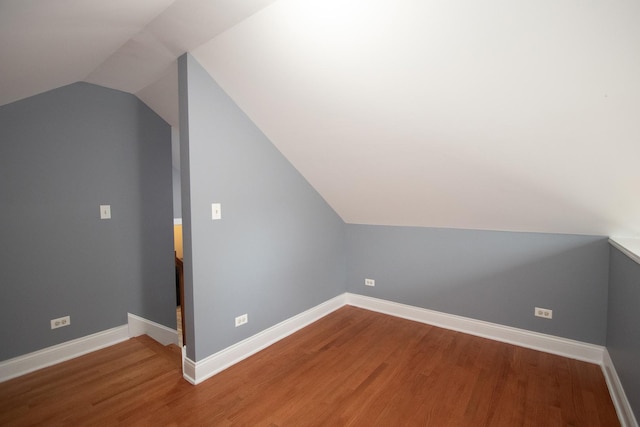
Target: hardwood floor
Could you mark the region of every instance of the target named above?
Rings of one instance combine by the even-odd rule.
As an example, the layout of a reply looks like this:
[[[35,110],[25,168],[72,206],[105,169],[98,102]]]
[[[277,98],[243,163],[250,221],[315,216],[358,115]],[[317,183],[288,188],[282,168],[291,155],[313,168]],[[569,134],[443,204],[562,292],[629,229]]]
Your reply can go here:
[[[147,337],[139,337],[97,352],[0,384],[0,425],[42,425],[231,426],[344,426],[348,425],[369,426],[614,426],[619,424],[599,366],[471,336],[352,307],[345,307],[195,387],[181,378],[179,349],[174,346],[164,347]]]

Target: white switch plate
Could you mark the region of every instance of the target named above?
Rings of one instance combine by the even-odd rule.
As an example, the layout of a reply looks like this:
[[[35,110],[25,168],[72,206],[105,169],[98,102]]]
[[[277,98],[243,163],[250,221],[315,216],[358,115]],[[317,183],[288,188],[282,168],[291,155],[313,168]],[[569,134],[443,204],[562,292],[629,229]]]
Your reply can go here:
[[[217,220],[221,219],[221,204],[219,203],[212,203],[212,220]]]
[[[110,205],[100,205],[100,219],[110,219],[111,217],[111,212]]]
[[[365,279],[365,285],[368,286],[374,287],[375,285],[375,280],[373,279]]]

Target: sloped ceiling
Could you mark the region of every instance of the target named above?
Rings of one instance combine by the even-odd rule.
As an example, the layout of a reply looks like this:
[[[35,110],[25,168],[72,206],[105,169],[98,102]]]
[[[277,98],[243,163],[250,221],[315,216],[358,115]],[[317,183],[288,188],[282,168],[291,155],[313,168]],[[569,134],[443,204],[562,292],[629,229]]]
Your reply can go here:
[[[176,57],[189,50],[346,222],[355,223],[632,236],[640,237],[640,4],[637,0],[587,1],[513,1],[317,0],[137,1],[1,0],[0,5],[0,100],[2,104],[76,81],[83,80],[134,93],[175,126],[177,122]]]

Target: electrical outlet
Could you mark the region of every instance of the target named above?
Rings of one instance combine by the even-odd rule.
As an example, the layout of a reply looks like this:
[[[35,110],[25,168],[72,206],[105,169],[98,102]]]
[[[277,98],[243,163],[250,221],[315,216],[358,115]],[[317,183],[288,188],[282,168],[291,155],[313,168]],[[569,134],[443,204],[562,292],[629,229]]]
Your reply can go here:
[[[534,313],[536,317],[540,317],[548,319],[552,319],[553,313],[552,309],[547,309],[543,308],[535,307]]]
[[[375,280],[373,279],[369,279],[365,278],[365,285],[368,286],[374,287],[375,285]]]
[[[248,314],[244,314],[235,318],[235,327],[238,327],[244,324],[248,323]]]
[[[70,316],[67,316],[58,318],[51,320],[51,329],[54,329],[67,326],[70,325]]]

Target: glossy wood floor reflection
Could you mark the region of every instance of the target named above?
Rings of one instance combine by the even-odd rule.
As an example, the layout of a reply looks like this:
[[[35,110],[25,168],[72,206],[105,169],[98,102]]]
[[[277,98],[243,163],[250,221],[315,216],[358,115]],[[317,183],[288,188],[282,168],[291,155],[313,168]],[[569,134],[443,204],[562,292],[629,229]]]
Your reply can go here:
[[[598,366],[350,307],[345,307],[197,386],[190,385],[181,378],[179,351],[176,346],[165,348],[146,337],[140,337],[59,365],[0,384],[0,425],[33,425],[246,426],[428,426],[614,426],[619,424],[601,372]]]

